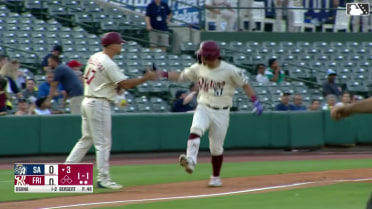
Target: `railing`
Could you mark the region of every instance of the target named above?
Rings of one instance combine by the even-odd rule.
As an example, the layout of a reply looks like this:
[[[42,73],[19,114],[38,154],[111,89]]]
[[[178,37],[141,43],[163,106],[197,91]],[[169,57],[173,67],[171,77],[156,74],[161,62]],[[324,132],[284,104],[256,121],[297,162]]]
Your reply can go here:
[[[241,12],[244,10],[253,10],[251,9],[260,10],[281,10],[285,11],[290,10],[316,10],[325,11],[323,10],[332,11],[341,10],[345,11],[345,9],[335,8],[336,7],[324,8],[320,8],[298,7],[293,7],[283,6],[277,7],[267,6],[263,7],[245,6],[233,6],[227,8],[232,9],[236,11],[236,19],[237,25],[240,24]],[[173,18],[173,22],[179,22],[190,27],[205,29],[206,13],[206,9],[204,5],[201,5],[201,1],[199,0],[196,1],[196,5],[188,3],[178,0],[171,0],[170,5],[171,9],[174,10],[176,2],[179,5],[183,5],[198,11],[199,24],[195,24],[181,20]],[[144,9],[144,7],[140,7],[135,5],[135,0],[132,4],[128,4],[115,0],[106,0],[109,2],[116,2],[114,3],[125,5],[125,6],[134,10],[137,9]],[[228,9],[225,7],[216,7],[208,7],[208,9]],[[246,0],[238,0],[237,5],[240,5],[241,2]]]
[[[7,45],[3,44],[0,44],[0,46],[4,48],[5,50],[5,54],[8,54],[7,49],[11,49],[18,52],[24,52],[22,53],[32,54],[36,55],[37,61],[37,63],[41,63],[41,60],[37,53],[30,51],[24,50]],[[22,63],[21,62],[21,66],[26,68],[29,69],[34,72],[38,72],[40,69],[36,67]]]

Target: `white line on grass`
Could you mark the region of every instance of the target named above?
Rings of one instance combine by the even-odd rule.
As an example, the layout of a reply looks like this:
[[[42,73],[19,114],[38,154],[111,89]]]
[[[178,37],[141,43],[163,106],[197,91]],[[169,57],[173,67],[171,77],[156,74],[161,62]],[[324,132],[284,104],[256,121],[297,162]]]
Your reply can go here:
[[[94,205],[113,204],[120,203],[141,202],[153,201],[166,200],[185,199],[189,199],[207,197],[219,196],[235,194],[248,193],[252,192],[270,190],[274,189],[287,188],[305,185],[309,184],[324,183],[348,182],[355,182],[372,180],[372,178],[366,178],[364,179],[351,179],[333,180],[319,181],[307,182],[303,182],[284,185],[257,188],[237,191],[218,193],[206,194],[202,195],[182,196],[171,197],[157,198],[146,199],[128,200],[111,201],[103,202],[98,202],[86,203],[70,205],[65,205],[53,207],[45,208],[40,208],[43,209],[55,209],[64,208],[77,207]]]

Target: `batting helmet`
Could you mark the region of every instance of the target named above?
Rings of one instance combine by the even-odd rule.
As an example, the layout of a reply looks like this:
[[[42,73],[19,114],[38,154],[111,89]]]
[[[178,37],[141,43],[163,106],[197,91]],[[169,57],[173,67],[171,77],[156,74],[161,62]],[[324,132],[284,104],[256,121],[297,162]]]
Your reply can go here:
[[[198,57],[204,57],[205,59],[212,60],[220,58],[220,49],[217,43],[213,41],[203,41],[200,45],[199,49],[196,53]]]
[[[116,32],[108,32],[110,33],[105,33],[102,38],[101,40],[101,44],[104,46],[105,46],[113,44],[120,44],[125,43],[124,39],[123,41],[120,34]]]

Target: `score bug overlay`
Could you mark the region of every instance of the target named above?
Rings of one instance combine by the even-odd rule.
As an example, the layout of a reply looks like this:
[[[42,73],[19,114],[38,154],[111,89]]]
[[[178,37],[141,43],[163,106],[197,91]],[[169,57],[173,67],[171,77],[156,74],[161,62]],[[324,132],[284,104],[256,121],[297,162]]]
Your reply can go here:
[[[69,164],[40,164],[20,163],[16,163],[14,166],[14,193],[19,193],[23,192],[34,193],[93,193],[93,164],[89,163]]]

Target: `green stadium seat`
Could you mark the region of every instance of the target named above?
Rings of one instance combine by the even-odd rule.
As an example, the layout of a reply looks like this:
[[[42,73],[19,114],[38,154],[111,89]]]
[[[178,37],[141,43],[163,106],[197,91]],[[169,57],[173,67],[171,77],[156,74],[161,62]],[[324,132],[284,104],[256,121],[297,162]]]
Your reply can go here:
[[[331,42],[329,43],[331,47],[331,48],[340,49],[345,47],[344,44],[345,43],[339,42]]]
[[[181,52],[186,53],[194,53],[197,49],[198,48],[197,44],[195,44],[191,42],[182,42],[180,46],[180,48]]]

